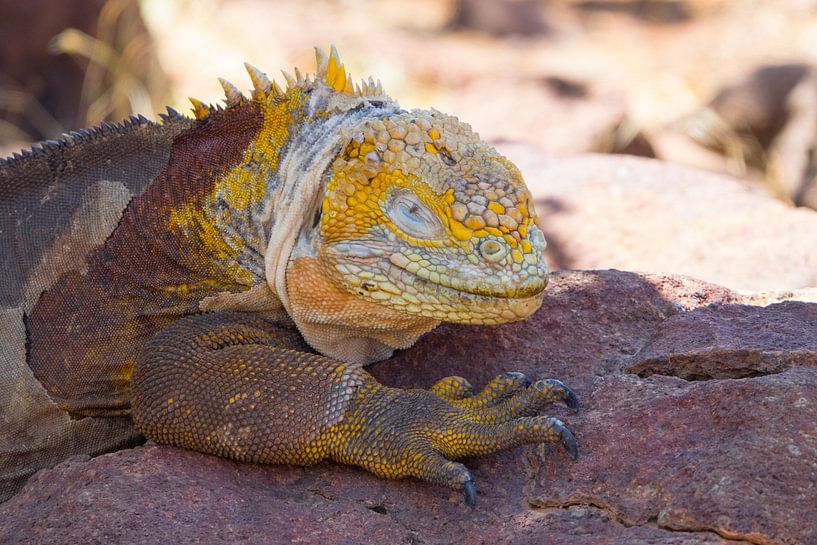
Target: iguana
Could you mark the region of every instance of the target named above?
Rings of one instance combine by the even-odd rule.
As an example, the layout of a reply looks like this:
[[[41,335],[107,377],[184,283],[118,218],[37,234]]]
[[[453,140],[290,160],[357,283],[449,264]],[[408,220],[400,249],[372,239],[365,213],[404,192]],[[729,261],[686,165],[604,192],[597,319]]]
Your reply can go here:
[[[558,380],[530,381],[521,373],[505,373],[476,394],[464,377],[446,377],[428,390],[401,390],[381,385],[362,368],[410,345],[442,321],[489,325],[524,319],[540,307],[548,274],[532,199],[517,168],[455,118],[433,110],[404,111],[371,79],[355,85],[332,47],[329,55],[317,48],[317,75],[285,74],[286,90],[247,64],[254,88],[249,98],[223,79],[227,107],[209,106],[193,98],[195,120],[169,109],[159,124],[140,117],[66,135],[0,162],[0,242],[2,250],[0,377],[0,473],[6,498],[34,471],[78,453],[94,454],[134,443],[142,437],[241,461],[310,465],[326,459],[357,465],[387,479],[411,476],[462,491],[469,506],[475,503],[475,487],[467,468],[451,459],[488,453],[526,443],[559,442],[575,458],[576,440],[560,420],[536,415],[550,401],[577,406],[575,394]]]

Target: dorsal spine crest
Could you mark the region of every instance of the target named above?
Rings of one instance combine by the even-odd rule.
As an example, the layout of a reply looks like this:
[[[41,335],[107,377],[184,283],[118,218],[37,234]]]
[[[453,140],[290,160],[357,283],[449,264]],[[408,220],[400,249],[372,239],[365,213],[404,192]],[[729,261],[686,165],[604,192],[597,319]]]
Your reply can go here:
[[[314,84],[322,84],[334,91],[352,97],[370,97],[385,96],[381,82],[372,78],[362,79],[359,84],[355,84],[351,76],[346,70],[335,47],[331,45],[329,55],[322,48],[315,47],[316,69]],[[304,76],[298,67],[294,67],[294,75],[286,71],[282,71],[286,86],[285,90],[262,71],[249,63],[244,64],[253,85],[251,96],[253,100],[262,101],[270,97],[279,97],[295,87],[308,87],[313,83],[308,76]],[[235,85],[223,78],[218,79],[224,91],[226,107],[231,108],[248,100]],[[219,109],[194,98],[190,98],[193,113],[196,119],[203,119],[213,111]]]

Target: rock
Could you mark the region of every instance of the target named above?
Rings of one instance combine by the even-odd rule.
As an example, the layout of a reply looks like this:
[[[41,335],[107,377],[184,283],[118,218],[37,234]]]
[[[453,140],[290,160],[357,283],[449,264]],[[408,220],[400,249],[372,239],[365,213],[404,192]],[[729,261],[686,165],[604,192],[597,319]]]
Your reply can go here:
[[[376,514],[363,503],[351,501],[339,504],[321,496],[311,483],[313,476],[301,469],[273,468],[236,463],[170,447],[148,446],[98,457],[86,464],[67,463],[41,472],[31,479],[27,489],[38,491],[37,495],[23,493],[14,498],[17,513],[29,513],[10,520],[7,513],[0,515],[1,541],[5,543],[225,543],[292,543],[304,538],[313,543],[364,543],[374,534],[387,543],[405,543],[409,534],[389,517]],[[45,510],[44,497],[51,507]]]
[[[556,156],[619,149],[610,140],[614,138],[618,128],[627,117],[626,98],[623,93],[612,85],[588,81],[561,70],[555,70],[544,76],[533,78],[524,78],[517,74],[489,74],[483,77],[470,77],[455,96],[443,97],[437,106],[443,111],[452,112],[473,124],[474,129],[488,138],[491,144],[503,149],[510,142],[523,142],[531,146],[541,146],[545,152]],[[485,108],[485,96],[491,96],[491,108]],[[501,90],[514,88],[514,94],[505,93]],[[523,174],[529,175],[523,167]]]
[[[795,301],[790,301],[763,307],[740,305],[711,306],[670,317],[657,328],[655,335],[635,357],[636,363],[628,368],[629,372],[645,376],[656,374],[670,375],[689,380],[704,380],[716,378],[740,378],[777,373],[793,367],[816,367],[817,361],[817,305]]]
[[[590,0],[574,3],[574,7],[579,13],[583,12],[588,15],[610,13],[625,14],[634,18],[653,23],[681,23],[693,19],[694,9],[687,0],[640,0],[636,1],[622,0]]]
[[[550,30],[543,15],[540,3],[533,0],[496,0],[492,2],[486,2],[479,0],[456,0],[454,7],[454,11],[448,26],[454,29],[466,29],[498,36],[509,35],[528,35],[545,34]]]
[[[553,269],[579,269],[616,268],[636,271],[687,275],[734,289],[760,291],[788,290],[817,286],[817,212],[785,205],[761,191],[732,178],[652,160],[620,156],[583,156],[567,159],[546,158],[534,147],[505,145],[500,147],[520,168],[534,194],[540,224],[548,240],[547,259]]]
[[[764,65],[751,72],[742,80],[721,89],[708,105],[728,126],[745,138],[752,138],[759,144],[762,150],[767,150],[787,121],[787,104],[790,94],[800,82],[809,76],[810,69],[809,65],[802,63],[790,64]]]
[[[714,169],[763,184],[780,199],[801,206],[817,208],[817,181],[813,151],[817,142],[817,71],[814,66],[803,63],[760,65],[740,80],[722,88],[709,103],[654,134],[653,138],[664,160],[707,168],[708,160],[701,162],[705,155],[688,153],[691,148],[677,145],[677,137],[685,138],[717,154],[720,158]]]
[[[624,526],[648,525],[679,531],[708,531],[724,537],[762,544],[803,545],[817,540],[817,487],[817,370],[797,368],[778,374],[746,379],[689,382],[673,377],[654,376],[646,380],[630,375],[600,377],[594,387],[594,393],[585,412],[571,422],[578,437],[582,437],[582,457],[567,471],[534,458],[530,472],[536,475],[530,498],[533,506],[548,507],[591,504],[603,509]]]
[[[559,509],[529,510],[514,516],[509,527],[515,530],[504,533],[502,539],[499,543],[541,545],[671,545],[737,545],[746,543],[723,539],[715,533],[697,532],[670,531],[649,525],[628,527],[615,520],[609,513],[592,506],[572,506]]]
[[[578,436],[581,456],[576,463],[556,447],[528,447],[466,461],[475,476],[480,501],[474,511],[463,506],[461,494],[412,480],[389,482],[354,468],[325,464],[310,468],[274,467],[243,464],[173,448],[150,445],[85,460],[74,460],[36,474],[18,495],[0,506],[0,543],[206,543],[230,541],[265,544],[290,543],[488,543],[576,545],[618,544],[639,545],[807,544],[815,542],[814,528],[803,521],[817,520],[817,369],[792,362],[783,372],[740,379],[692,381],[655,374],[644,379],[626,371],[671,338],[662,325],[687,317],[708,316],[707,320],[693,319],[685,326],[694,340],[696,324],[726,332],[744,298],[726,289],[686,278],[607,271],[555,273],[543,308],[528,321],[496,327],[443,326],[421,339],[415,347],[371,368],[379,379],[391,385],[427,386],[447,374],[461,374],[478,386],[504,370],[520,369],[533,377],[559,377],[576,389],[585,408],[577,414],[557,406],[549,412],[562,418]],[[753,339],[753,350],[764,351],[772,342],[791,347],[803,336],[814,338],[817,331],[804,317],[813,316],[817,304],[783,303],[752,316],[752,328],[780,328],[773,336],[717,343],[726,354]],[[814,353],[811,343],[800,348]]]

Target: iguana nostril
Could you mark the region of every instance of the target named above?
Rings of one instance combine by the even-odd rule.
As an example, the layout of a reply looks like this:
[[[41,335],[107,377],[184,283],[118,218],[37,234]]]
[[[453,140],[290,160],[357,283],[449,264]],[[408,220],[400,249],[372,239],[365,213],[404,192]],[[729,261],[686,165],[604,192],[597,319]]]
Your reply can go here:
[[[507,253],[507,249],[506,245],[494,240],[489,239],[482,242],[479,247],[479,252],[485,260],[495,262],[504,258]]]
[[[533,227],[529,230],[528,239],[532,245],[540,251],[544,251],[547,245],[547,242],[544,235],[541,230],[537,227]]]

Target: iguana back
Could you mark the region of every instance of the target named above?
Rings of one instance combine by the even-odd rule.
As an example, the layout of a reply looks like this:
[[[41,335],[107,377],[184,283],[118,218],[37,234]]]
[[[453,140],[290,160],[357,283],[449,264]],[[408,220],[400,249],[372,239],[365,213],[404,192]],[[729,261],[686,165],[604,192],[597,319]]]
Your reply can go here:
[[[49,141],[0,162],[0,272],[0,491],[0,501],[5,500],[36,468],[48,466],[77,453],[95,453],[113,449],[138,437],[129,418],[74,418],[59,408],[32,373],[25,358],[30,347],[26,325],[42,294],[65,274],[82,274],[86,267],[86,256],[106,241],[118,224],[125,208],[133,197],[141,194],[167,163],[173,138],[192,126],[193,121],[171,112],[160,125],[135,116],[122,124],[106,124],[66,135],[59,141]],[[36,454],[24,458],[18,455],[22,450]]]

